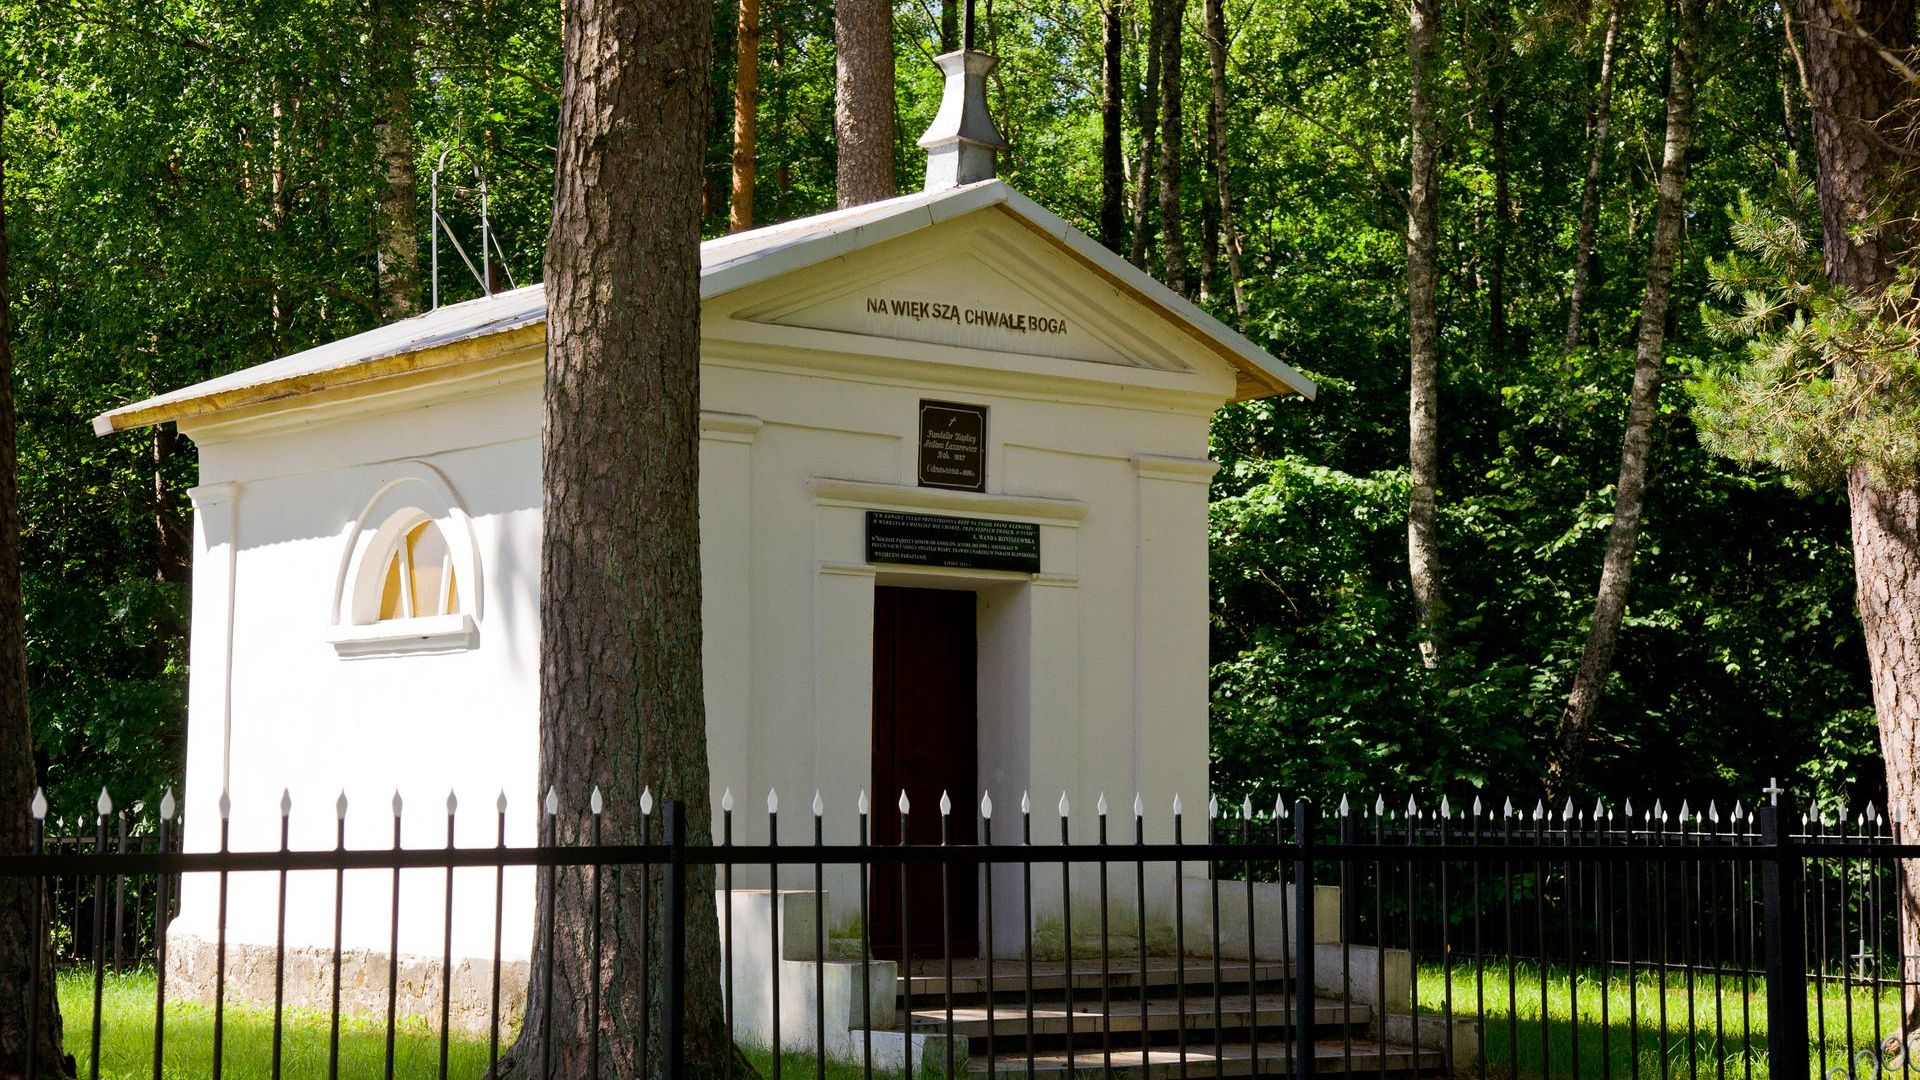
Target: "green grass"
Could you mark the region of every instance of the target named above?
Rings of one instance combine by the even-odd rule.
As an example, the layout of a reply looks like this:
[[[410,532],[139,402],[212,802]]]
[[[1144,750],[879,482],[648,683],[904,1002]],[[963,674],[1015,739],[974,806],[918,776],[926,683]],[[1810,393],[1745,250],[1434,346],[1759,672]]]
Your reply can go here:
[[[106,977],[101,1004],[101,1076],[107,1080],[152,1080],[155,976],[149,971]],[[264,1080],[272,1075],[273,1016],[270,1008],[230,1004],[225,1010],[222,1031],[222,1068],[226,1080]],[[213,1055],[213,1009],[194,1002],[168,1002],[165,1027],[164,1076],[169,1080],[202,1080],[211,1075]],[[289,1009],[284,1016],[282,1039],[282,1076],[292,1080],[325,1080],[329,1072],[331,1025],[327,1012]],[[342,1015],[338,1076],[355,1079],[383,1077],[386,1043],[385,1017],[361,1015]],[[93,1014],[91,973],[75,971],[61,974],[59,986],[67,1049],[75,1058],[81,1077],[88,1075]],[[394,1051],[396,1080],[430,1080],[439,1076],[440,1039],[422,1018],[402,1018],[396,1026]],[[455,1034],[448,1041],[448,1075],[459,1080],[474,1080],[485,1072],[489,1058],[488,1038]],[[816,1077],[815,1061],[809,1055],[782,1055],[782,1080]],[[861,1069],[829,1064],[825,1075],[831,1080],[860,1080]],[[773,1078],[771,1055],[750,1051],[746,1054],[766,1080]],[[502,1052],[510,1042],[512,1033],[502,1033]]]
[[[1668,974],[1663,1001],[1658,973],[1637,969],[1631,986],[1620,968],[1609,972],[1604,996],[1599,969],[1548,968],[1544,995],[1538,967],[1518,966],[1510,1010],[1506,965],[1488,966],[1480,982],[1472,965],[1456,965],[1452,971],[1452,1012],[1457,1019],[1482,1014],[1489,1077],[1573,1077],[1577,1033],[1578,1076],[1599,1078],[1606,1067],[1620,1080],[1633,1076],[1636,1056],[1640,1077],[1674,1076],[1707,1079],[1769,1077],[1765,1048],[1767,1031],[1764,980],[1694,976],[1691,1019],[1686,975]],[[1883,989],[1877,1000],[1871,987],[1828,985],[1808,996],[1809,1040],[1815,1076],[1846,1065],[1849,1054],[1873,1051],[1878,1013],[1880,1039],[1895,1039],[1901,1021],[1898,989]],[[1448,984],[1437,964],[1421,966],[1417,996],[1424,1012],[1441,1013]],[[1888,1072],[1904,1074],[1909,1066],[1896,1057],[1887,1062]],[[1542,1069],[1543,1003],[1547,1068]],[[1869,1076],[1873,1072],[1862,1063],[1855,1076]],[[1606,1003],[1607,1025],[1601,1025],[1602,997]]]

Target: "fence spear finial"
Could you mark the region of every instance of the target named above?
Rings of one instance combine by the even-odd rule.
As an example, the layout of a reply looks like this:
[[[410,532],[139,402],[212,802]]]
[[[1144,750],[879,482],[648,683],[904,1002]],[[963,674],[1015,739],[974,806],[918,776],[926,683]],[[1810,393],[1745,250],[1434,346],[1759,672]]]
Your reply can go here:
[[[1562,813],[1563,820],[1571,821],[1575,817],[1576,809],[1571,796],[1567,796]]]
[[[1373,810],[1375,818],[1384,817],[1386,806],[1383,795],[1377,794]]]
[[[496,802],[496,812],[500,814],[504,814],[507,808],[508,800],[503,787],[499,792]]]
[[[1504,801],[1504,805],[1502,811],[1502,816],[1508,818],[1514,817],[1515,813],[1511,798],[1507,797]]]
[[[1180,817],[1183,813],[1181,797],[1176,791],[1173,800],[1173,812],[1176,817]]]
[[[1103,818],[1107,817],[1109,813],[1108,803],[1102,790],[1097,796],[1096,807],[1096,813],[1098,817]]]
[[[721,807],[724,813],[731,813],[734,808],[734,800],[732,795],[730,785],[723,790],[721,802]]]
[[[1063,790],[1058,805],[1058,813],[1061,818],[1067,818],[1069,815],[1069,805],[1067,793]]]
[[[279,802],[280,815],[284,818],[289,817],[291,812],[292,804],[290,793],[290,789],[283,787],[283,791],[282,796]]]
[[[1021,798],[1021,811],[1023,815],[1027,815],[1031,813],[1031,806],[1030,793],[1024,789]]]
[[[900,813],[904,815],[910,813],[910,802],[906,790],[902,788],[897,802],[897,806]]]
[[[341,789],[336,800],[336,814],[338,819],[342,820],[346,817],[349,803],[343,788]]]
[[[767,811],[769,815],[776,814],[778,811],[779,802],[778,802],[777,789],[770,787],[766,801]],[[643,799],[648,801],[646,795],[643,794]]]
[[[229,791],[223,790],[218,802],[218,812],[223,820],[230,818],[232,803]]]
[[[816,788],[811,807],[813,814],[816,818],[823,817],[825,808],[823,798],[820,790]],[[945,802],[945,797],[943,792],[943,806]]]
[[[177,805],[173,789],[170,785],[164,792],[160,805],[160,813],[162,821],[171,821],[175,814]]]
[[[860,816],[867,816],[870,812],[870,803],[866,789],[863,786],[860,790],[857,802],[857,811]]]
[[[604,803],[602,792],[597,784],[591,788],[589,804],[590,813],[597,817],[603,813]],[[449,813],[454,813],[453,796],[450,792],[449,799]]]
[[[1443,819],[1450,820],[1452,817],[1449,797],[1443,794],[1440,804],[1440,814]]]
[[[943,789],[938,806],[941,816],[945,817],[950,816],[952,804],[948,792]]]
[[[1543,799],[1537,799],[1535,808],[1533,812],[1533,819],[1537,821],[1545,820],[1546,812]]]
[[[1349,800],[1347,794],[1343,793],[1339,802],[1337,811],[1339,816],[1346,817],[1350,815],[1350,809]]]
[[[30,804],[31,813],[35,819],[44,822],[49,808],[43,789],[37,786]]]
[[[446,803],[447,812],[450,816],[456,813],[458,804],[457,796],[454,790],[450,789],[448,795]],[[598,793],[597,785],[594,790],[596,797]],[[594,812],[598,813],[597,806]]]
[[[1133,806],[1133,812],[1136,819],[1144,817],[1144,804],[1142,795],[1137,790]]]
[[[113,807],[107,788],[103,786],[99,795],[96,806],[98,814],[102,817],[110,815]]]
[[[1210,795],[1208,806],[1208,814],[1210,819],[1218,819],[1219,815],[1219,802],[1217,794]]]
[[[1243,821],[1252,821],[1253,813],[1250,795],[1243,795],[1242,813]]]
[[[396,787],[391,802],[392,814],[397,817],[402,814],[403,806],[402,796]]]
[[[549,816],[557,815],[559,804],[556,788],[551,783],[544,797],[544,812]]]
[[[983,791],[980,807],[981,815],[984,820],[990,820],[992,816],[993,804],[990,796],[990,792]]]
[[[639,807],[643,816],[651,816],[655,802],[650,785],[645,785],[639,800]]]
[[[1484,816],[1484,812],[1481,799],[1476,793],[1472,807],[1472,814],[1476,819]]]

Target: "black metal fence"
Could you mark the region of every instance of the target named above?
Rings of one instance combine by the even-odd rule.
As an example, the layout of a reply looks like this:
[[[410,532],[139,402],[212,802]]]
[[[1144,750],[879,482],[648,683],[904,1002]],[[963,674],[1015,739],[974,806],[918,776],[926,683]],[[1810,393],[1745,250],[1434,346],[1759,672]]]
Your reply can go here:
[[[0,857],[0,875],[41,879],[36,912],[63,967],[58,986],[0,987],[42,1010],[57,992],[82,1076],[478,1076],[490,1072],[516,1034],[525,987],[551,986],[551,972],[513,966],[541,919],[512,923],[508,872],[530,872],[544,898],[563,877],[591,890],[595,920],[615,888],[683,889],[689,867],[714,868],[726,1019],[764,1076],[930,1075],[1309,1076],[1316,1073],[1522,1077],[1859,1077],[1914,1069],[1916,987],[1909,874],[1920,852],[1877,810],[1697,809],[1419,805],[1235,807],[1153,823],[1141,806],[1112,818],[1102,797],[1090,839],[1072,840],[1067,808],[994,817],[990,800],[971,810],[975,843],[871,844],[874,820],[862,796],[855,843],[824,843],[826,808],[815,796],[809,841],[782,843],[771,799],[763,843],[736,844],[730,798],[714,845],[686,844],[681,807],[642,804],[640,844],[598,844],[598,793],[571,845],[550,796],[538,845],[508,847],[505,803],[485,847],[457,847],[450,806],[445,847],[402,849],[397,804],[391,848],[348,849],[344,814],[330,850],[288,850],[284,802],[278,851],[226,851],[180,852],[172,806],[149,834],[105,813],[79,838],[37,824],[34,854]],[[362,970],[343,935],[350,874],[389,880],[389,944]],[[444,947],[438,955],[407,955],[400,936],[403,872],[444,879]],[[331,897],[331,950],[303,969],[288,945],[290,883],[306,881]],[[164,927],[191,882],[211,899],[211,954],[184,960]],[[597,979],[583,1020],[540,1013],[548,1033],[596,1030],[585,1061],[620,1061]],[[686,903],[664,907],[667,972],[683,972],[687,923],[709,909]],[[456,909],[491,926],[491,957],[455,950]],[[659,1042],[632,1051],[677,1076],[679,1017]],[[268,879],[272,910],[240,911],[238,882]],[[604,970],[610,945],[594,922],[592,971]],[[229,933],[240,922],[274,931],[243,944]],[[943,797],[941,836],[960,832]],[[827,881],[858,883],[832,904]]]

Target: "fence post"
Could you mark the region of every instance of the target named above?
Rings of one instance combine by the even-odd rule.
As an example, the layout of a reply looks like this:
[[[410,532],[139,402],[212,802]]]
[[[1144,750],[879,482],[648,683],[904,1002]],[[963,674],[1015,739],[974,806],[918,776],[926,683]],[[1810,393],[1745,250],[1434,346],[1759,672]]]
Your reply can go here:
[[[1314,961],[1315,939],[1314,914],[1315,902],[1311,850],[1313,836],[1314,810],[1312,803],[1304,799],[1296,801],[1294,807],[1295,838],[1298,854],[1295,864],[1294,925],[1295,995],[1295,1078],[1311,1078],[1314,1073],[1314,1037],[1316,997]]]
[[[1809,1068],[1806,992],[1807,984],[1804,933],[1804,865],[1788,824],[1792,819],[1790,802],[1784,799],[1758,810],[1762,846],[1767,850],[1762,867],[1763,934],[1767,1005],[1769,1074],[1777,1078],[1807,1077]]]
[[[666,964],[660,1005],[662,1018],[661,1076],[679,1077],[684,1056],[684,1006],[686,925],[683,850],[686,840],[685,805],[677,800],[669,800],[664,805],[663,826],[666,860],[663,869],[663,915],[666,940],[664,946]]]

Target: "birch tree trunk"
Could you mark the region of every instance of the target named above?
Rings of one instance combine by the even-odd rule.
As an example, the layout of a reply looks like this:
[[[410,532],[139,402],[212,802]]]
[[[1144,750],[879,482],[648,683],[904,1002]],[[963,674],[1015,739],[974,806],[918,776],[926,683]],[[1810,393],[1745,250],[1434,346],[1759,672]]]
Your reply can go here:
[[[1612,89],[1620,24],[1625,0],[1612,0],[1602,47],[1600,76],[1593,110],[1590,146],[1583,185],[1565,347],[1571,351],[1580,345],[1583,309],[1590,276],[1599,202],[1599,186],[1605,157],[1610,121]]]
[[[1912,222],[1864,229],[1892,196],[1895,210],[1911,210],[1913,196],[1891,186],[1913,183],[1910,163],[1901,161],[1896,124],[1912,111],[1920,89],[1906,84],[1876,48],[1898,55],[1914,46],[1914,0],[1802,0],[1798,5],[1803,29],[1826,270],[1830,283],[1867,297],[1884,294],[1893,272],[1895,242],[1912,258],[1914,236],[1896,237],[1890,230],[1913,228]],[[1902,842],[1912,843],[1914,823],[1920,822],[1920,490],[1883,488],[1860,466],[1847,477],[1858,608],[1862,624],[1888,788],[1889,807],[1901,820]],[[1906,1031],[1920,1021],[1920,1005],[1911,976],[1920,966],[1920,863],[1909,860],[1901,886],[1901,923],[1906,971]]]
[[[1232,208],[1231,185],[1231,158],[1229,153],[1225,112],[1227,99],[1226,83],[1227,40],[1223,0],[1204,0],[1211,92],[1209,113],[1211,149],[1219,226],[1224,246],[1229,281],[1236,313],[1243,319],[1247,313],[1244,291],[1240,239],[1236,229]]]
[[[1410,499],[1408,523],[1409,568],[1423,663],[1429,668],[1437,666],[1444,639],[1444,601],[1436,510],[1436,495],[1439,461],[1437,442],[1438,349],[1436,300],[1437,196],[1436,171],[1436,123],[1430,83],[1438,24],[1433,0],[1409,0],[1409,31],[1411,159],[1407,252],[1410,365]]]
[[[24,609],[20,565],[20,528],[6,232],[4,139],[0,139],[0,788],[5,801],[0,807],[0,856],[30,851],[29,800],[36,787],[36,773],[27,694]],[[18,1078],[31,1040],[40,1080],[74,1077],[74,1062],[64,1054],[61,1019],[45,932],[32,920],[39,881],[0,877],[0,1078]],[[6,73],[0,70],[0,131],[4,130]],[[27,986],[36,985],[37,1027],[29,1010]]]
[[[739,0],[737,24],[737,46],[729,216],[729,231],[736,232],[752,229],[754,222],[753,200],[756,176],[756,149],[760,28],[760,0]]]
[[[890,198],[897,194],[893,157],[895,136],[895,64],[892,28],[892,8],[888,0],[835,0],[837,193],[838,207],[845,208]]]
[[[420,312],[422,280],[418,239],[418,178],[414,133],[415,52],[418,28],[417,0],[373,0],[371,52],[378,91],[375,135],[384,174],[378,200],[378,289],[383,321],[404,318]]]
[[[1677,29],[1670,62],[1665,141],[1657,188],[1654,235],[1641,314],[1637,327],[1635,360],[1612,517],[1592,622],[1574,682],[1559,723],[1548,766],[1548,790],[1564,794],[1574,784],[1591,742],[1594,717],[1609,675],[1628,598],[1638,537],[1642,527],[1653,434],[1663,373],[1663,353],[1672,282],[1684,220],[1684,193],[1695,96],[1695,67],[1701,32],[1701,0],[1676,0]]]
[[[1154,201],[1159,132],[1158,113],[1161,75],[1160,70],[1159,28],[1163,18],[1162,9],[1172,0],[1148,0],[1149,16],[1144,55],[1144,88],[1137,111],[1140,128],[1140,154],[1137,183],[1134,191],[1133,226],[1128,258],[1135,266],[1145,269],[1154,231],[1151,209]]]
[[[1181,203],[1183,114],[1182,46],[1185,0],[1160,0],[1156,32],[1156,48],[1160,57],[1160,98],[1161,128],[1159,144],[1159,212],[1162,236],[1163,280],[1175,292],[1186,293],[1189,287]]]
[[[566,0],[564,67],[553,220],[545,263],[549,348],[542,437],[544,509],[540,600],[541,786],[556,791],[555,839],[563,845],[580,842],[589,827],[589,794],[596,785],[607,795],[602,837],[611,844],[640,842],[640,792],[686,802],[688,842],[707,843],[711,830],[701,651],[701,580],[697,505],[700,379],[699,250],[713,7],[660,0]],[[643,938],[656,958],[670,949],[657,871],[609,870],[604,886],[604,961],[596,973],[589,953],[593,876],[571,867],[541,880],[529,1005],[511,1063],[524,1075],[585,1078],[595,1034],[604,1075],[667,1077],[660,1056],[669,1011],[683,1016],[687,1055],[678,1076],[718,1076],[732,1048],[721,1010],[717,918],[698,899],[714,895],[711,867],[688,866],[686,895],[690,911],[685,942],[686,974],[679,998],[668,995],[665,963],[642,968]],[[588,990],[597,978],[603,995],[601,1016],[587,1017]],[[655,875],[648,910],[635,879],[643,871]]]
[[[1120,0],[1107,0],[1102,9],[1103,41],[1101,114],[1102,120],[1102,197],[1100,219],[1100,235],[1103,245],[1116,253],[1123,253],[1126,218],[1126,188],[1125,184],[1122,51],[1124,43]]]

